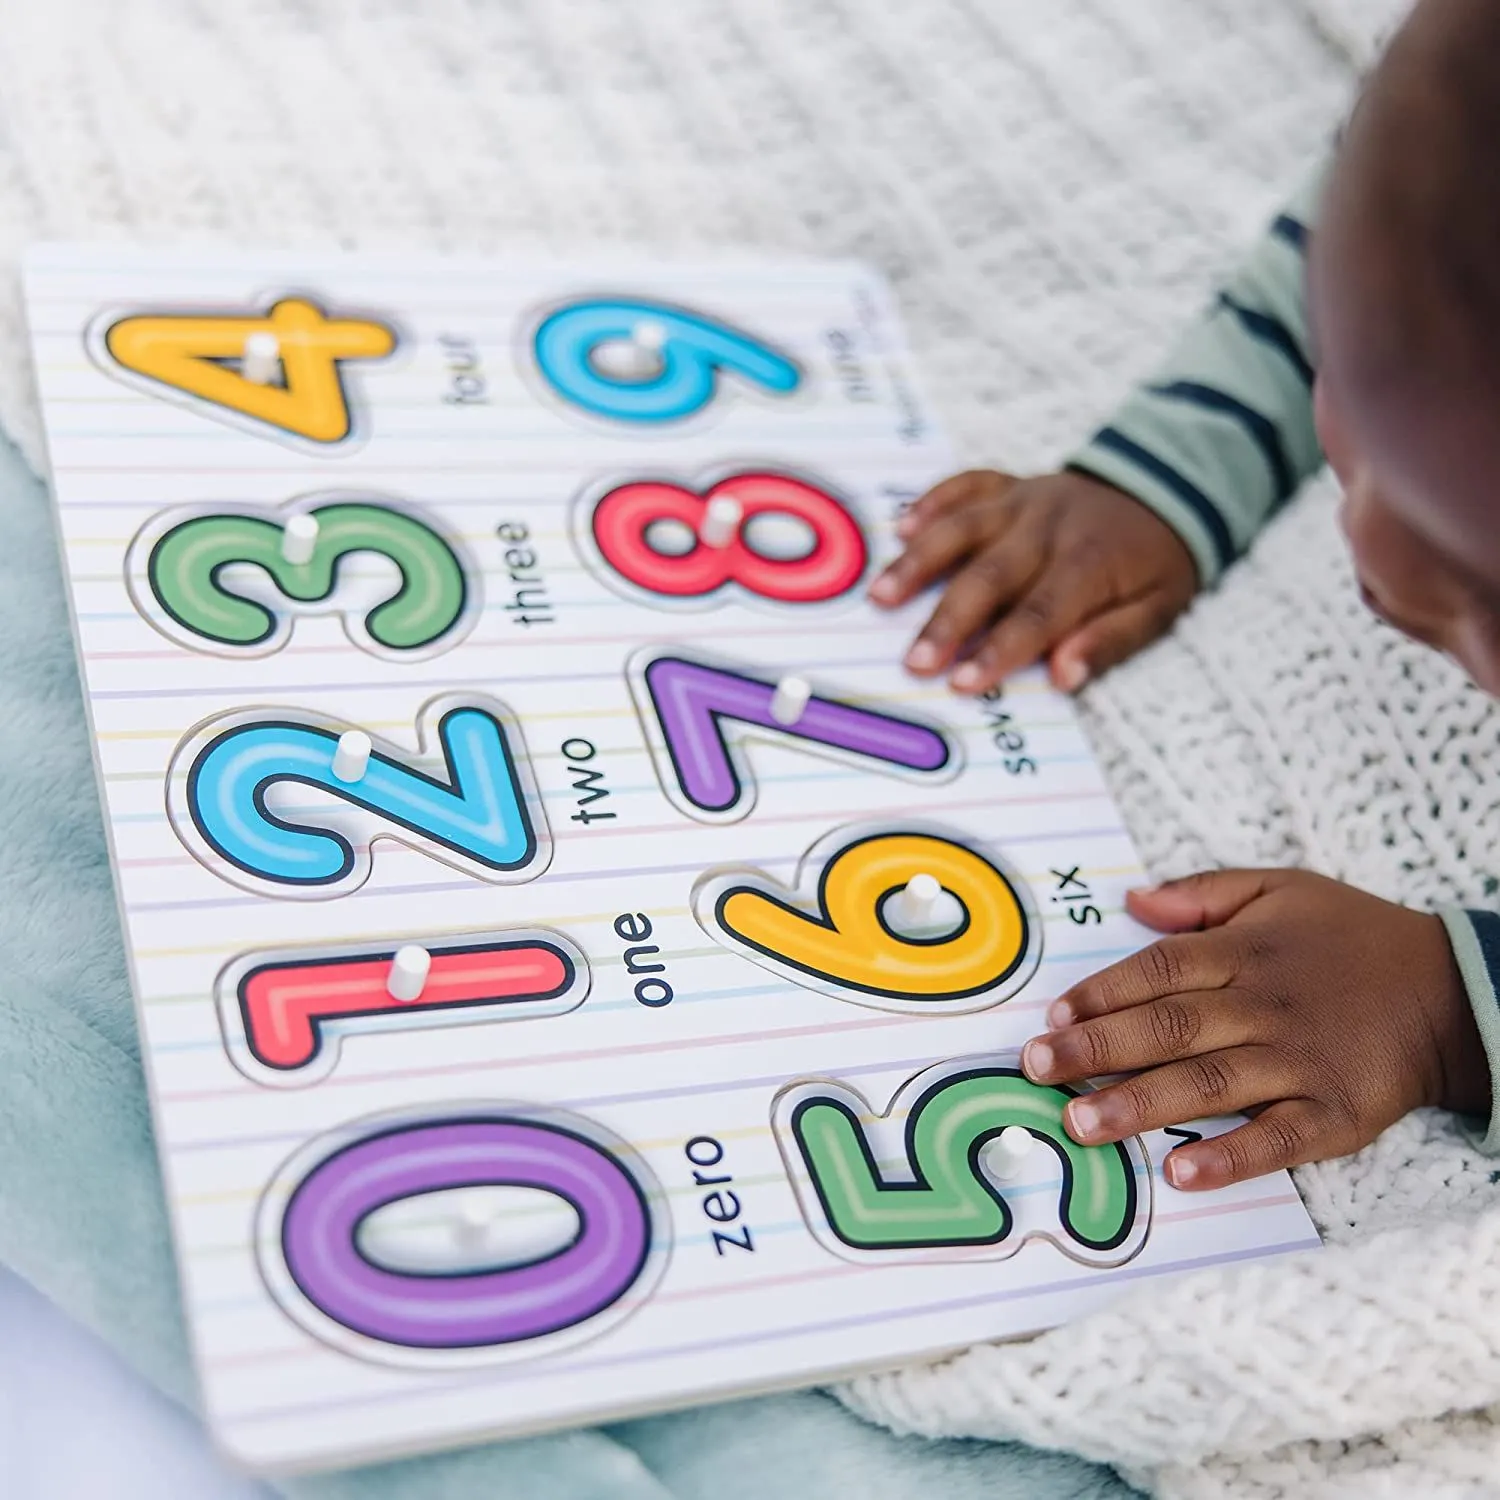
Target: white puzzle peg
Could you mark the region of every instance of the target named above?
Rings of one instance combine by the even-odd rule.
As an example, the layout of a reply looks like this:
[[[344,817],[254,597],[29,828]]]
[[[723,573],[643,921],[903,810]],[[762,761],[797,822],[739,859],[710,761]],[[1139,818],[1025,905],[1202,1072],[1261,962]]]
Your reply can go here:
[[[472,1249],[487,1245],[495,1216],[489,1202],[478,1194],[464,1193],[453,1217],[453,1237],[462,1246]]]
[[[632,327],[632,341],[643,350],[658,353],[665,347],[668,335],[665,326],[653,320],[643,320]]]
[[[962,902],[932,874],[924,872],[913,875],[905,886],[888,897],[882,909],[882,915],[888,927],[899,936],[911,941],[934,941],[955,935],[965,925],[966,909]]]
[[[281,355],[279,340],[275,334],[264,330],[250,333],[246,338],[241,363],[241,375],[247,382],[260,385],[269,385],[276,382],[280,373]]]
[[[899,916],[904,923],[912,927],[920,928],[931,922],[944,888],[936,877],[928,873],[917,873],[911,877],[901,894],[899,905]]]
[[[349,730],[340,735],[335,749],[332,766],[332,774],[341,782],[356,783],[363,779],[367,771],[372,750],[372,742],[368,734],[360,730]]]
[[[986,1152],[986,1161],[995,1177],[1001,1181],[1010,1181],[1019,1176],[1035,1145],[1035,1138],[1025,1126],[1011,1125],[1004,1128],[989,1146]]]
[[[299,567],[311,561],[316,548],[320,528],[317,518],[310,514],[300,514],[288,518],[283,527],[281,550],[283,561]]]
[[[619,339],[602,342],[591,353],[590,362],[601,374],[613,380],[627,382],[645,382],[661,374],[662,362],[659,354],[633,340]]]
[[[629,338],[616,338],[603,341],[594,347],[589,356],[590,361],[600,373],[611,379],[628,382],[643,382],[655,379],[662,374],[664,366],[663,350],[668,336],[664,325],[651,321],[642,321],[633,326]]]
[[[771,717],[779,724],[789,727],[798,723],[805,712],[811,697],[811,686],[805,678],[789,674],[780,680],[775,690],[770,708]]]
[[[706,508],[699,533],[699,539],[705,546],[716,549],[728,548],[736,538],[744,515],[744,508],[740,501],[731,496],[719,495],[710,500]]]
[[[394,956],[386,987],[392,998],[404,1002],[413,1002],[421,998],[431,966],[431,955],[426,949],[418,945],[403,945]]]

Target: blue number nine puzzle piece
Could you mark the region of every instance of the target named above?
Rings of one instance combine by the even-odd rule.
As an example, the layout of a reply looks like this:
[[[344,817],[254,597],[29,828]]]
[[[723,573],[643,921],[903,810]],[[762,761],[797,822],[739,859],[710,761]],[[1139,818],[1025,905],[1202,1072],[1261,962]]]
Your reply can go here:
[[[330,829],[285,821],[267,808],[266,794],[274,784],[303,784],[333,794],[351,805],[497,873],[518,871],[536,859],[538,841],[503,725],[483,709],[466,707],[449,710],[439,721],[438,740],[449,771],[447,784],[377,752],[359,782],[348,783],[335,778],[332,767],[339,736],[335,730],[281,716],[243,722],[213,738],[196,758],[188,775],[187,808],[198,832],[218,854],[251,875],[286,885],[315,886],[337,884],[354,870],[357,856],[347,837]]]
[[[769,346],[713,318],[652,301],[612,298],[577,301],[549,315],[537,329],[534,340],[535,356],[542,375],[561,397],[593,415],[626,422],[659,423],[684,419],[699,411],[715,397],[718,370],[728,370],[771,394],[785,395],[797,389],[802,378],[797,365]],[[654,325],[661,339],[657,372],[638,379],[610,375],[597,368],[591,356],[603,344],[637,341],[643,325]]]

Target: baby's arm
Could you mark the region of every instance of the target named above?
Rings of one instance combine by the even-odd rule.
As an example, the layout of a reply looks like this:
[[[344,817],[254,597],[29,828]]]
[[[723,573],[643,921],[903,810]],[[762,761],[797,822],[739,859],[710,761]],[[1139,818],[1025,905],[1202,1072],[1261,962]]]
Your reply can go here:
[[[1138,389],[1060,473],[1027,480],[979,470],[943,482],[918,501],[901,525],[907,549],[871,587],[876,603],[898,606],[947,573],[953,577],[907,657],[910,670],[925,675],[953,669],[953,686],[964,692],[982,691],[1021,666],[1046,657],[1057,685],[1069,690],[1161,635],[1199,587],[1212,583],[1270,515],[1323,462],[1312,420],[1312,367],[1304,294],[1306,242],[1323,175],[1320,167],[1275,221],[1205,314],[1184,336],[1152,379]]]
[[[1133,392],[1116,414],[1067,465],[1127,490],[1167,521],[1191,550],[1202,583],[1207,586],[1244,550],[1267,519],[1324,461],[1313,420],[1313,361],[1306,306],[1306,247],[1324,176],[1321,166],[1305,183],[1219,294],[1205,316],[1188,330],[1153,378]]]

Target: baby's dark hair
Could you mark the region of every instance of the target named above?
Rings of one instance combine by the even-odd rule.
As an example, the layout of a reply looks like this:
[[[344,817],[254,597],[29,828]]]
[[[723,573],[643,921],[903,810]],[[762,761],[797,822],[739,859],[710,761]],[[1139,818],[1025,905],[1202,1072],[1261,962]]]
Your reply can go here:
[[[1444,369],[1500,393],[1500,0],[1423,0],[1394,40],[1349,122],[1330,189],[1329,214],[1355,230],[1357,241],[1343,245],[1347,273],[1363,282],[1360,298],[1372,322],[1361,342],[1368,377],[1410,379],[1414,371]]]

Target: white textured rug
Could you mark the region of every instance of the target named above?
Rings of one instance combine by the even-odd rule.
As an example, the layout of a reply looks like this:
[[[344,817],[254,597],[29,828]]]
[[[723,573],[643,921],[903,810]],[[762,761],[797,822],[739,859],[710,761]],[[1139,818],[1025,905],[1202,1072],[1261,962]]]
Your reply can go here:
[[[1396,0],[987,0],[366,0],[245,0],[233,7],[169,0],[0,0],[0,422],[40,458],[13,265],[38,236],[374,245],[500,252],[529,248],[757,246],[868,257],[892,274],[939,405],[969,459],[1026,469],[1053,461],[1151,360],[1334,125]],[[860,1382],[848,1395],[872,1417],[919,1431],[1018,1436],[1119,1463],[1163,1495],[1477,1497],[1500,1493],[1500,1191],[1441,1116],[1408,1119],[1358,1157],[1301,1172],[1302,1188],[1334,1249],[1302,1261],[1202,1275],[1026,1345],[976,1351],[943,1366]],[[1093,735],[1145,855],[1161,875],[1213,863],[1302,863],[1415,903],[1493,898],[1500,882],[1500,716],[1439,661],[1370,621],[1353,595],[1325,493],[1313,493],[1167,641],[1087,695]]]

